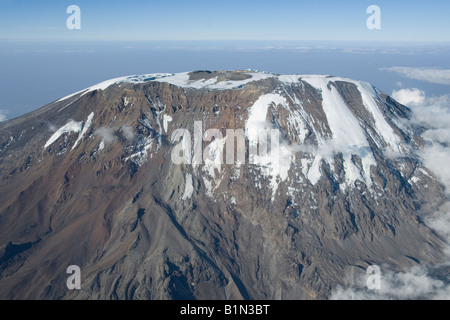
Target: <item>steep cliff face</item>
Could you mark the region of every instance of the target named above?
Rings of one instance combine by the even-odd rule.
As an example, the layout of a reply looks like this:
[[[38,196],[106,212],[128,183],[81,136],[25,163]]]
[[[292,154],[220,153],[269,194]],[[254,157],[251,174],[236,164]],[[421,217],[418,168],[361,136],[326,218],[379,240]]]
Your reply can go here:
[[[434,263],[440,260],[442,241],[421,221],[420,208],[437,206],[444,198],[442,187],[414,154],[414,149],[422,147],[421,128],[408,125],[411,111],[367,83],[329,76],[284,76],[252,71],[215,72],[198,71],[184,74],[161,74],[127,77],[110,80],[61,99],[25,116],[0,124],[0,299],[326,299],[337,285],[345,284],[349,274],[373,264],[388,264],[400,270],[419,263]],[[67,290],[68,265],[79,265],[82,277],[82,290]]]

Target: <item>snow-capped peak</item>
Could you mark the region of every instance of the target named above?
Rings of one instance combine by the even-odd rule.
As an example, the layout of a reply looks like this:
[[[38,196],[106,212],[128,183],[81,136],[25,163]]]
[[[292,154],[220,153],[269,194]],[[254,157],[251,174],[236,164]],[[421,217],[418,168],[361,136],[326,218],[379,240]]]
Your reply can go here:
[[[388,120],[383,109],[386,102],[380,98],[378,90],[368,83],[345,78],[326,75],[306,75],[300,74],[282,75],[254,70],[238,70],[236,71],[196,71],[180,73],[160,73],[128,76],[108,80],[58,100],[63,101],[78,95],[80,97],[95,90],[105,90],[115,84],[138,84],[152,82],[166,83],[187,89],[200,90],[241,90],[248,84],[270,79],[275,86],[272,92],[267,92],[254,101],[247,114],[246,129],[249,143],[254,145],[257,135],[256,130],[266,121],[266,128],[279,128],[280,137],[288,137],[288,143],[281,142],[274,150],[273,154],[277,159],[271,158],[272,153],[256,159],[261,166],[263,175],[270,179],[273,199],[280,183],[288,181],[292,162],[297,161],[303,175],[312,185],[316,185],[323,176],[323,165],[327,165],[342,189],[353,186],[357,180],[362,181],[370,188],[372,184],[371,168],[377,165],[373,147],[396,154],[401,154],[404,149],[401,138],[394,128],[393,122]],[[45,145],[50,145],[61,135],[68,132],[82,132],[73,148],[80,142],[92,119],[88,119],[86,126],[76,122],[70,122],[55,133]],[[165,114],[163,110],[158,121],[163,123],[164,134],[168,134],[168,121],[176,121],[173,115]],[[279,113],[270,120],[269,112],[275,112],[281,111],[287,116],[285,120],[273,120],[280,117]],[[306,98],[307,93],[315,95],[312,102]],[[308,103],[314,104],[308,108]]]

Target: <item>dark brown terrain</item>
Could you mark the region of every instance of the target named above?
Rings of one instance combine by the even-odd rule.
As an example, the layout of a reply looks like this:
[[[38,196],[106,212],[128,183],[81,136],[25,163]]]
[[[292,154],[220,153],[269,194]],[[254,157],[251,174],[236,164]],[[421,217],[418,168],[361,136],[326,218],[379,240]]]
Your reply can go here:
[[[367,266],[388,264],[396,270],[404,270],[414,265],[439,262],[442,256],[443,240],[424,224],[421,214],[423,209],[437,206],[445,199],[442,187],[409,148],[421,148],[420,127],[401,127],[401,121],[410,118],[410,110],[379,91],[376,105],[398,141],[402,154],[392,158],[387,157],[384,149],[389,147],[355,83],[338,78],[327,78],[329,92],[337,92],[359,125],[370,148],[350,154],[348,158],[338,150],[333,151],[333,160],[319,160],[320,178],[313,182],[314,148],[335,135],[323,104],[323,93],[307,81],[288,82],[272,75],[253,82],[246,72],[204,72],[190,73],[190,81],[247,82],[229,89],[193,88],[157,80],[118,82],[102,89],[87,90],[26,115],[0,124],[0,299],[328,299],[335,287],[348,284],[348,274],[364,274]],[[283,143],[296,150],[287,178],[280,174],[264,175],[260,166],[246,163],[241,166],[223,164],[219,170],[186,164],[174,165],[171,160],[173,130],[181,128],[194,132],[194,121],[202,121],[203,128],[234,129],[245,128],[251,108],[261,96],[277,94],[286,100],[286,105],[275,102],[267,106],[266,121],[281,132]],[[81,268],[82,290],[69,290],[66,286],[68,265],[77,265]],[[83,136],[80,131],[65,132],[45,148],[53,134],[71,121],[86,130]],[[163,123],[166,116],[173,118],[165,131]],[[370,157],[376,164],[367,169],[364,164]],[[358,178],[351,178],[349,165],[356,170]]]

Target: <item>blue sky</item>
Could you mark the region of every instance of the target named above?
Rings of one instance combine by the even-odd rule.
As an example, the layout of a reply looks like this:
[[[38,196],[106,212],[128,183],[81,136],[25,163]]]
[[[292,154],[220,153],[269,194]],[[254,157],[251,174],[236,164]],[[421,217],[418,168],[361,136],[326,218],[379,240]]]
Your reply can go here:
[[[176,0],[152,1],[135,0],[123,1],[92,1],[76,0],[66,1],[0,0],[0,39],[69,41],[74,40],[318,40],[411,41],[450,41],[450,2],[441,0],[416,1],[352,0],[319,0],[315,1],[283,0],[229,0],[225,1],[205,0],[180,1]],[[366,21],[369,16],[366,12],[367,6],[375,4],[381,8],[382,26],[381,30],[367,30]],[[74,4],[81,8],[81,30],[67,30],[66,21],[69,16],[66,12],[67,7]]]

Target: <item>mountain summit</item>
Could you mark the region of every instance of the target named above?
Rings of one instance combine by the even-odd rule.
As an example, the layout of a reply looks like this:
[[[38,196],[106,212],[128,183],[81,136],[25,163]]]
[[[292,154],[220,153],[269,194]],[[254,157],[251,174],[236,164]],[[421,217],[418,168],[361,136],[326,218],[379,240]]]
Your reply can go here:
[[[388,265],[399,271],[418,264],[435,263],[441,259],[443,242],[421,219],[420,210],[432,208],[445,200],[443,189],[431,172],[424,167],[414,151],[425,145],[420,135],[424,128],[410,124],[411,111],[368,83],[325,75],[281,75],[249,70],[232,71],[198,71],[175,74],[153,74],[112,79],[65,97],[29,114],[0,124],[0,299],[328,299],[335,287],[350,285],[352,275],[364,274],[369,265]],[[66,286],[67,268],[72,265],[80,266],[81,290],[71,290]]]

